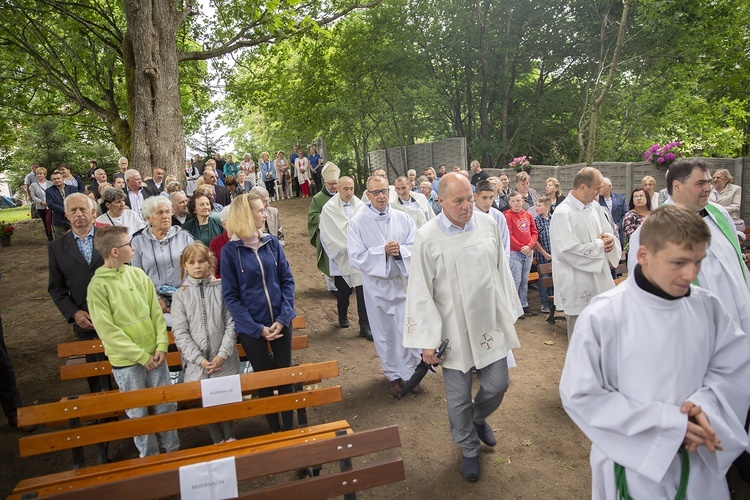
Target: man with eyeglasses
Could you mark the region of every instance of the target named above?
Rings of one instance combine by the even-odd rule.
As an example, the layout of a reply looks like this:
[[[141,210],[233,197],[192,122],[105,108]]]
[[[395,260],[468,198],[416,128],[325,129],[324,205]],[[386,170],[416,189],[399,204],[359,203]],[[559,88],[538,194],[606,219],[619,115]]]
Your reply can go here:
[[[329,262],[329,258],[324,249],[320,240],[320,231],[319,227],[320,217],[323,207],[338,191],[338,181],[340,173],[340,169],[333,163],[329,161],[323,167],[321,174],[324,184],[323,188],[313,196],[308,215],[308,232],[311,245],[316,248],[317,266],[320,271],[324,274],[328,291],[333,293],[337,290],[330,274]]]
[[[74,331],[81,341],[99,338],[90,319],[86,298],[88,285],[96,270],[105,262],[94,248],[93,241],[96,230],[94,223],[95,215],[94,200],[81,193],[74,193],[67,196],[64,202],[65,214],[73,229],[50,243],[48,248],[49,260],[49,276],[48,291],[53,301],[67,321],[73,324]],[[87,378],[91,392],[105,391],[110,389],[109,376]],[[102,361],[106,359],[102,354],[86,355],[86,362]]]
[[[372,175],[367,182],[367,196],[369,203],[351,219],[347,242],[348,257],[352,267],[362,272],[364,298],[373,339],[392,396],[399,397],[401,390],[413,373],[421,358],[418,350],[405,348],[403,344],[403,324],[406,295],[406,284],[409,272],[411,249],[416,233],[416,227],[411,217],[402,212],[393,210],[389,203],[390,190],[386,178]]]

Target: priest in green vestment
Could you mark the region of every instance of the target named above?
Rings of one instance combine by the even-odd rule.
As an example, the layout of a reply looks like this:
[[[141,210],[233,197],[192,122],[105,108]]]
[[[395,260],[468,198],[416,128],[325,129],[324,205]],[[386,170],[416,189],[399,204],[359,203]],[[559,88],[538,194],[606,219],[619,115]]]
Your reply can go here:
[[[338,181],[340,174],[340,169],[333,163],[329,161],[323,167],[321,174],[324,184],[323,188],[313,197],[308,215],[308,231],[310,239],[310,243],[316,248],[317,262],[318,269],[326,276],[330,278],[329,259],[324,250],[320,239],[319,223],[320,217],[323,207],[334,195],[338,190]]]

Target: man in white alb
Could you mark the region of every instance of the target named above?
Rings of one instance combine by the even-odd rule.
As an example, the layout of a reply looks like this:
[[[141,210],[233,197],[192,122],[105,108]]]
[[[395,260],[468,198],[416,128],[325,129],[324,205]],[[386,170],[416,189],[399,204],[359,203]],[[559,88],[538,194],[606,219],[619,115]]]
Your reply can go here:
[[[394,185],[395,189],[390,193],[390,204],[393,209],[401,211],[409,215],[415,222],[417,229],[436,215],[431,207],[427,199],[421,192],[412,191],[410,188],[410,182],[408,178],[404,176],[400,176],[395,180]]]
[[[555,286],[555,307],[559,310],[564,310],[566,315],[568,338],[572,335],[577,317],[593,297],[615,286],[609,266],[616,267],[619,263],[621,252],[620,243],[599,205],[595,201],[603,182],[603,176],[599,171],[591,167],[584,167],[575,176],[572,189],[564,201],[557,206],[550,223],[550,235]]]
[[[640,245],[630,248],[638,263],[624,283],[595,297],[579,317],[571,340],[560,384],[560,396],[567,413],[591,441],[592,498],[670,499],[675,498],[726,500],[730,498],[725,475],[735,457],[748,445],[744,422],[750,400],[750,362],[750,341],[721,305],[721,298],[693,284],[714,237],[694,211],[682,206],[666,205],[651,213],[642,224]]]
[[[341,176],[338,182],[338,192],[323,206],[319,221],[320,239],[329,261],[330,276],[334,278],[336,288],[338,320],[341,328],[349,328],[348,311],[352,291],[355,292],[360,330],[359,336],[373,341],[362,289],[362,273],[350,265],[347,249],[347,235],[349,231],[350,220],[364,208],[364,203],[358,198],[354,196],[354,180],[348,176]]]
[[[388,202],[389,196],[388,182],[384,177],[372,176],[367,181],[367,195],[369,202],[350,222],[350,228],[347,237],[347,249],[351,266],[363,273],[363,291],[374,343],[385,375],[389,383],[389,393],[398,398],[404,384],[411,376],[420,360],[419,350],[405,348],[403,344],[403,320],[412,244],[416,233],[416,227],[412,219],[404,213],[392,209]]]
[[[498,225],[492,217],[474,210],[471,184],[461,173],[447,173],[439,181],[439,199],[444,211],[418,231],[413,250],[404,329],[404,346],[421,348],[424,361],[430,364],[442,363],[451,435],[462,450],[461,473],[467,481],[477,481],[479,477],[478,455],[481,442],[494,447],[496,440],[487,419],[500,405],[509,383],[507,357],[509,349],[520,347],[513,323],[524,313],[517,295],[505,254]],[[435,356],[435,349],[445,337],[449,340],[447,352],[442,361]],[[480,389],[472,399],[472,368],[476,369]]]

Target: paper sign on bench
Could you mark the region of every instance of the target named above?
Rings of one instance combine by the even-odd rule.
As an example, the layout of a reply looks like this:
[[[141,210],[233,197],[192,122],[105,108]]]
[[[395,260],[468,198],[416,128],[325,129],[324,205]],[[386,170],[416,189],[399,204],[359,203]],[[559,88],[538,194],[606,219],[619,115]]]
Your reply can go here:
[[[238,497],[238,489],[235,460],[234,456],[215,460],[183,466],[179,468],[180,494],[182,500],[220,500]]]
[[[201,380],[201,387],[203,407],[208,407],[233,403],[242,401],[241,381],[239,375],[234,375],[230,376],[222,377]]]

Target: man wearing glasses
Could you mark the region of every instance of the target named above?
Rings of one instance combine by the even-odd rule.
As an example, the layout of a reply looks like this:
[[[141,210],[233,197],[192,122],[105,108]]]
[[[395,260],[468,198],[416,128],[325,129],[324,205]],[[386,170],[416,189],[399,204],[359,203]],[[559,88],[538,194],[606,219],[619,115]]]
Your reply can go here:
[[[411,249],[416,233],[416,227],[411,217],[405,213],[393,210],[389,203],[390,192],[387,179],[380,176],[371,176],[367,182],[367,192],[368,204],[351,219],[347,242],[349,260],[352,267],[363,273],[363,292],[372,335],[383,370],[388,381],[390,394],[397,398],[406,381],[410,378],[421,358],[418,350],[403,347],[403,325],[406,295],[406,284],[409,272]]]

